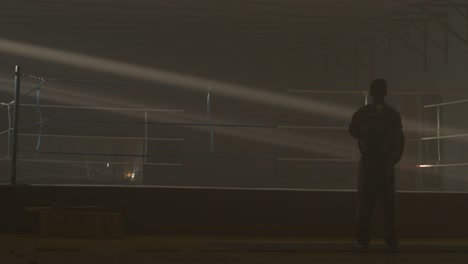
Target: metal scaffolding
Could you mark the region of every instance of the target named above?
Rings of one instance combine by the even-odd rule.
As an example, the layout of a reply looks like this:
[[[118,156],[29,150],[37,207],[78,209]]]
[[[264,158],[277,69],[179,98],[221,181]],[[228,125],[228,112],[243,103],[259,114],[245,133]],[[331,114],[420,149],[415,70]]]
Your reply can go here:
[[[445,65],[449,65],[449,56],[450,40],[456,40],[468,48],[468,0],[431,0],[418,4],[414,4],[381,18],[362,20],[357,24],[336,33],[326,48],[327,54],[334,50],[337,55],[344,47],[348,48],[345,55],[353,66],[352,70],[357,88],[358,86],[358,66],[364,64],[368,67],[368,80],[374,79],[375,67],[375,58],[378,52],[392,56],[396,47],[400,47],[417,55],[421,59],[422,71],[429,72],[429,57],[433,46],[443,54]],[[464,30],[460,30],[452,21],[456,18],[465,20]],[[410,32],[415,32],[419,34],[416,42]]]

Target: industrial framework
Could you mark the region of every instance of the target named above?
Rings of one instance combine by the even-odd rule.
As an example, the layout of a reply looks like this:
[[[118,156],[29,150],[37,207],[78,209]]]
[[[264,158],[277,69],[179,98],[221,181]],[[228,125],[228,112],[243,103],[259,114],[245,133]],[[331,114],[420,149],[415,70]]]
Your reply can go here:
[[[338,31],[336,35],[330,37],[331,43],[326,44],[327,62],[334,58],[330,54],[340,54],[339,50],[345,50],[346,54],[341,54],[352,61],[355,83],[355,87],[358,87],[358,77],[359,65],[363,64],[367,65],[369,80],[374,77],[376,63],[375,58],[379,53],[391,56],[395,53],[395,48],[402,48],[415,54],[421,59],[422,70],[426,73],[429,69],[430,48],[434,48],[443,54],[445,65],[449,65],[450,53],[450,42],[454,40],[459,42],[468,49],[468,0],[430,0],[419,4],[413,4],[399,11],[390,14],[382,18],[378,18],[361,20],[356,26],[349,27]],[[411,32],[417,33],[417,39],[411,37]],[[456,19],[456,23],[451,22]]]

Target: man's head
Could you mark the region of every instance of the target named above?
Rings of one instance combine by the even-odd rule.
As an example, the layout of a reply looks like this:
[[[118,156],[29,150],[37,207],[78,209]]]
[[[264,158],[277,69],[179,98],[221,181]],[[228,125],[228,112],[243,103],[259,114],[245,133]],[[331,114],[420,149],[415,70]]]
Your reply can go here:
[[[370,95],[375,99],[380,100],[384,99],[387,94],[387,84],[385,80],[383,79],[376,79],[372,81],[370,87]]]

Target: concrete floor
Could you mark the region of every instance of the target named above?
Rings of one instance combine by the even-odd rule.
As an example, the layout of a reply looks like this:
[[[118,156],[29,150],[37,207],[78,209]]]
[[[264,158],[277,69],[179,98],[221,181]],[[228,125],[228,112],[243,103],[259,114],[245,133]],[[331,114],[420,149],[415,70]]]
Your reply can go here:
[[[49,264],[62,263],[76,264],[81,263],[110,263],[114,264],[129,263],[165,263],[169,264],[192,263],[253,263],[257,264],[286,263],[383,263],[387,264],[400,263],[468,263],[468,240],[403,240],[399,249],[394,251],[390,250],[380,241],[376,240],[368,250],[357,250],[353,248],[351,239],[336,239],[332,240],[285,238],[230,238],[208,237],[126,237],[122,239],[108,240],[78,239],[61,239],[43,238],[35,236],[17,236],[5,235],[0,237],[0,263],[16,263],[20,264],[45,263]]]

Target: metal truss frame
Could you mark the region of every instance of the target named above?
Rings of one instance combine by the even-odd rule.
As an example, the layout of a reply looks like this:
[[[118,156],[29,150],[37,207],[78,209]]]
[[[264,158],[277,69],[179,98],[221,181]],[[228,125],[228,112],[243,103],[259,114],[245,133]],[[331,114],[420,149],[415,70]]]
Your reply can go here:
[[[349,57],[353,60],[355,76],[357,76],[358,68],[360,61],[359,47],[364,45],[368,51],[369,79],[373,79],[375,52],[384,52],[391,55],[393,52],[395,44],[413,52],[421,58],[424,72],[429,71],[429,57],[430,45],[434,46],[438,50],[443,53],[445,64],[449,65],[449,49],[450,35],[468,48],[468,0],[429,0],[422,3],[410,5],[406,10],[395,12],[385,17],[377,19],[369,19],[361,21],[356,27],[347,29],[339,33],[335,45],[328,46],[328,49],[336,49],[346,46],[351,46],[353,54]],[[449,23],[449,18],[454,15],[461,17],[466,20],[466,33],[461,33]],[[435,23],[443,29],[442,38],[434,35],[428,28]],[[410,30],[416,30],[422,37],[422,43],[416,43],[410,39]],[[383,45],[378,43],[377,39],[383,37],[389,42]]]
[[[393,37],[404,43],[408,48],[417,54],[422,58],[424,71],[428,72],[428,55],[429,57],[428,47],[429,43],[444,53],[446,66],[449,62],[449,36],[452,36],[463,44],[468,48],[468,1],[465,0],[456,2],[452,0],[430,0],[422,3],[409,6],[412,10],[410,11],[402,11],[393,13],[377,22],[385,24],[389,26],[393,23],[398,23],[402,26],[417,30],[422,36],[422,47],[419,47],[415,44],[411,42],[410,38],[405,39],[394,30],[388,29],[393,32]],[[464,36],[449,24],[450,10],[466,20],[466,31]],[[436,40],[436,37],[432,35],[428,29],[430,22],[434,22],[440,26],[444,31],[443,36],[443,40]]]

